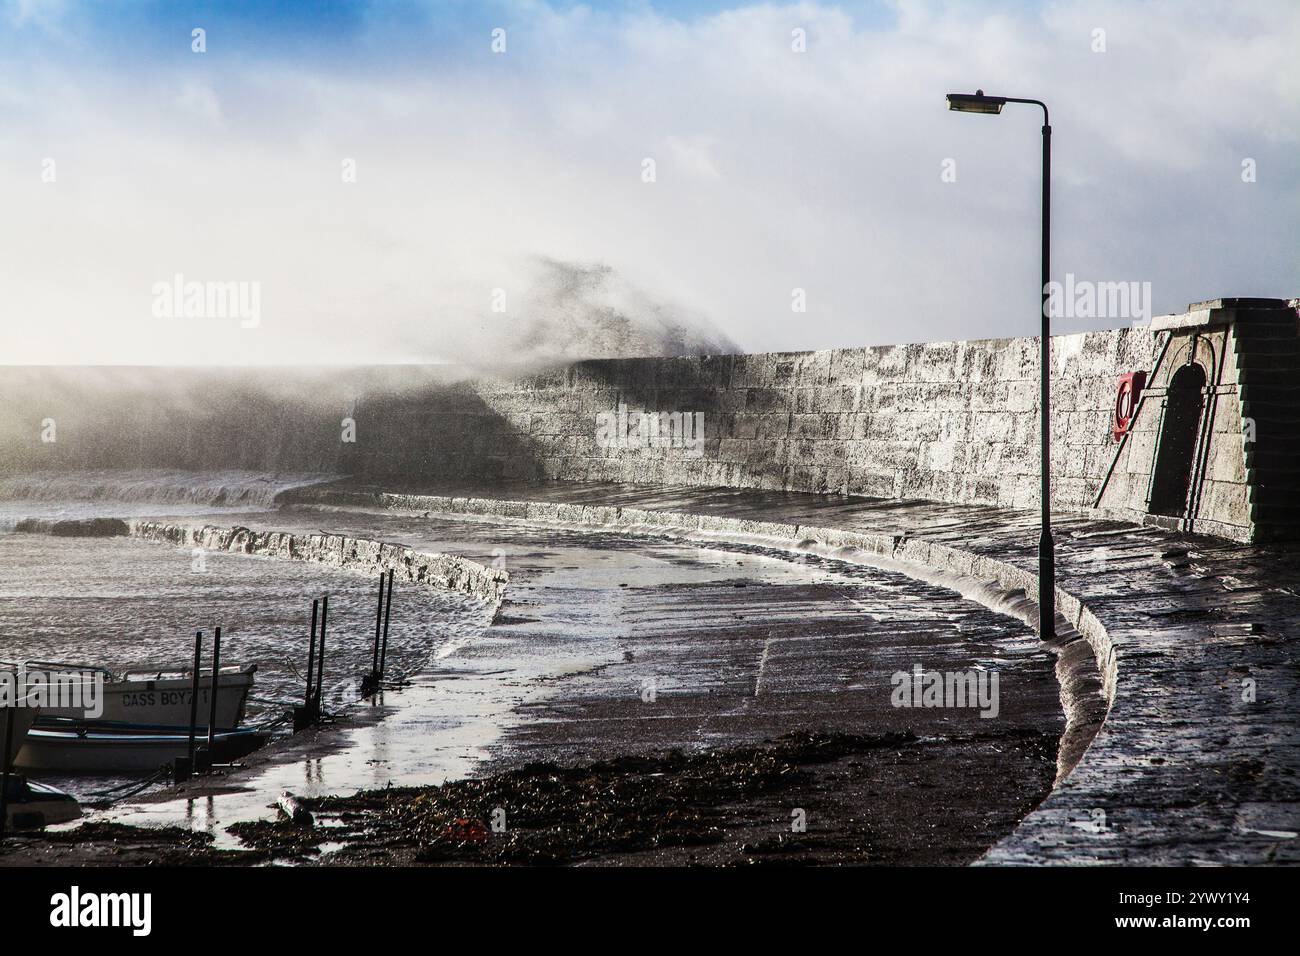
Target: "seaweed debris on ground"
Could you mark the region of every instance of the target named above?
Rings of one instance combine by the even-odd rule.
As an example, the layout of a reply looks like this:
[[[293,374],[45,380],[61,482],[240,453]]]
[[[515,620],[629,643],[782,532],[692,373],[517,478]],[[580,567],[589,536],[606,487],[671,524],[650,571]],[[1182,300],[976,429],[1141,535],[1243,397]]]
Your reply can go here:
[[[798,733],[760,745],[699,752],[623,756],[582,766],[534,763],[487,777],[462,780],[425,788],[392,788],[304,801],[327,825],[304,828],[282,815],[277,821],[244,823],[230,829],[247,844],[272,854],[301,858],[326,842],[341,847],[331,854],[331,863],[373,862],[497,864],[564,864],[677,847],[700,847],[724,842],[736,821],[737,809],[762,796],[794,790],[811,782],[810,766],[842,760],[871,751],[896,750],[916,745],[918,738],[907,732],[869,736],[839,733]],[[783,838],[775,833],[766,842],[751,844],[756,855],[781,851]]]

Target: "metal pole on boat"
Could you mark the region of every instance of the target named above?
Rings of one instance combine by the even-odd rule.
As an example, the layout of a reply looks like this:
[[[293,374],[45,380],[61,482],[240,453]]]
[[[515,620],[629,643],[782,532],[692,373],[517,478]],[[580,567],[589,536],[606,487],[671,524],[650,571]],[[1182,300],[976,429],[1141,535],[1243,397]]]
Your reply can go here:
[[[201,664],[202,630],[196,631],[192,676],[191,701],[188,742],[188,757],[185,769],[187,777],[194,769],[198,707],[198,698]]]
[[[383,624],[383,634],[382,649],[380,654],[379,667],[379,674],[382,679],[386,663],[386,654],[388,634],[389,615],[391,610],[391,604],[393,580],[393,570],[390,568],[387,573],[388,582],[387,595],[385,606]]]
[[[10,769],[13,741],[13,730],[17,715],[16,701],[14,706],[7,708],[4,740],[2,772],[0,778],[0,843],[5,839],[8,809],[8,795],[11,776]]]
[[[215,630],[211,684],[209,692],[209,705],[208,738],[207,743],[209,770],[215,761],[214,756],[217,710],[217,692],[220,663],[221,633],[221,627],[217,626]]]
[[[304,703],[306,707],[310,709],[313,692],[314,682],[314,669],[316,646],[316,637],[319,600],[315,598],[312,603],[311,629],[305,698]]]
[[[326,631],[328,618],[329,595],[327,591],[323,596],[321,610],[320,642],[316,677],[317,681],[316,690],[316,701],[318,709],[322,701],[323,674],[325,666]]]

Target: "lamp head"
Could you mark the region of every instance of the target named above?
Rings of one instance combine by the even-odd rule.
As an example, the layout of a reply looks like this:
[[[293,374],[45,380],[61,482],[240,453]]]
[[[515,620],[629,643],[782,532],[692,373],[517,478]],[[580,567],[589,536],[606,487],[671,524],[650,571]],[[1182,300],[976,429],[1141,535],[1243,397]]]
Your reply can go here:
[[[982,90],[977,90],[975,94],[949,93],[947,97],[950,110],[963,112],[993,114],[999,114],[1006,102],[1005,97],[998,97],[986,96]]]

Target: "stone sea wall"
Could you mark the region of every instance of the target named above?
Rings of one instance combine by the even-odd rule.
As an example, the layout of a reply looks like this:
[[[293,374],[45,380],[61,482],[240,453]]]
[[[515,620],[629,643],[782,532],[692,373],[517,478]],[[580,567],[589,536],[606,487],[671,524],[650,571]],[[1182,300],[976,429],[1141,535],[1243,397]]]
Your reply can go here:
[[[1034,508],[1038,497],[1038,340],[1017,338],[804,352],[585,361],[558,368],[474,376],[445,367],[414,366],[342,370],[0,369],[0,472],[167,468],[199,472],[235,468],[266,472],[322,472],[387,478],[548,479],[797,490]],[[1064,511],[1089,509],[1115,454],[1110,424],[1118,374],[1152,366],[1156,338],[1149,329],[1125,328],[1053,339],[1054,504]],[[650,441],[643,413],[659,413],[658,431]]]
[[[798,490],[1032,508],[1038,501],[1038,340],[1019,338],[795,353],[590,361],[531,375],[482,378],[420,391],[367,398],[358,404],[357,470],[370,475],[549,479]],[[1118,374],[1152,367],[1155,339],[1150,330],[1126,328],[1054,338],[1052,375],[1055,506],[1066,511],[1090,509],[1116,449],[1110,430]],[[659,413],[656,437],[646,438],[644,412]]]

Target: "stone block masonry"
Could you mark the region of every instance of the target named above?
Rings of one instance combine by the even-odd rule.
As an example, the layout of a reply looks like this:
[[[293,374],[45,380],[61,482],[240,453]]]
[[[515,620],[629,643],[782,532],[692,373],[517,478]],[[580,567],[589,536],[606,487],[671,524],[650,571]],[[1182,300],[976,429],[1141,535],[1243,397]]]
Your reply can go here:
[[[789,353],[585,361],[549,373],[479,379],[457,386],[363,400],[357,408],[358,425],[384,437],[358,447],[360,471],[367,474],[549,479],[774,489],[1032,508],[1038,503],[1038,392],[1037,339],[1022,338]],[[1149,329],[1129,328],[1057,337],[1053,343],[1054,505],[1063,510],[1089,510],[1115,452],[1110,423],[1118,375],[1152,367],[1156,338]],[[665,444],[616,446],[595,441],[598,417],[621,406],[633,411],[704,414],[703,454]]]

